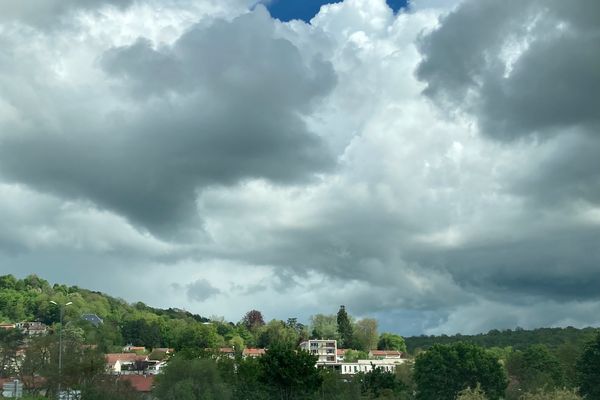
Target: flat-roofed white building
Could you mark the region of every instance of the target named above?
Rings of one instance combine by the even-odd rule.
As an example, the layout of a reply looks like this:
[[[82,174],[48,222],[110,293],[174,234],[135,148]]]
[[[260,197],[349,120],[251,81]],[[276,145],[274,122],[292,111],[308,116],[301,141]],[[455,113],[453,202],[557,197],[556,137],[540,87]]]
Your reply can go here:
[[[359,360],[355,362],[341,363],[339,365],[339,373],[346,375],[353,375],[361,372],[366,374],[376,368],[380,369],[385,372],[394,372],[397,365],[404,363],[405,359],[384,359],[382,360]]]
[[[318,365],[336,364],[337,360],[336,354],[337,354],[337,340],[308,340],[300,343],[300,348],[318,357],[317,364]]]

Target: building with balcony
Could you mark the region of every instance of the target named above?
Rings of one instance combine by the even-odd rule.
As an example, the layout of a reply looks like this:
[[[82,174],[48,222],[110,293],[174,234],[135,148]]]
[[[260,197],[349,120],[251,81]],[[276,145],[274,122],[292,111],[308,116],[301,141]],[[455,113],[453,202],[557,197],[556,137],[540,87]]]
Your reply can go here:
[[[317,365],[321,365],[336,364],[337,360],[336,354],[337,354],[337,340],[309,340],[301,343],[300,345],[300,349],[304,350],[318,357]]]

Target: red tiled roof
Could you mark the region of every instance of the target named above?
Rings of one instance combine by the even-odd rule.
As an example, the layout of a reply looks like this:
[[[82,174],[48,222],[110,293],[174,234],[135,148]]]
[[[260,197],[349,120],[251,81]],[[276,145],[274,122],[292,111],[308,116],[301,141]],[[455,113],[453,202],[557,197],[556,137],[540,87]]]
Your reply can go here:
[[[347,350],[348,349],[342,349],[338,348],[336,352],[336,355],[341,356],[341,355],[345,355],[345,354]]]
[[[390,350],[371,350],[371,354],[374,356],[388,356],[401,357],[402,353],[398,351]]]
[[[153,351],[169,353],[173,353],[174,351],[174,349],[172,348],[154,348]]]
[[[134,353],[113,353],[105,355],[106,362],[109,364],[114,364],[118,361],[132,362],[139,361],[143,361],[148,358],[145,356],[140,356]]]
[[[234,349],[229,347],[222,347],[224,348],[219,348],[219,352],[222,353],[234,353]]]
[[[151,375],[122,375],[117,378],[121,381],[127,381],[131,384],[132,388],[139,392],[151,392],[154,382],[155,376]]]
[[[265,349],[259,348],[247,348],[243,350],[243,355],[248,356],[261,356],[265,354]]]

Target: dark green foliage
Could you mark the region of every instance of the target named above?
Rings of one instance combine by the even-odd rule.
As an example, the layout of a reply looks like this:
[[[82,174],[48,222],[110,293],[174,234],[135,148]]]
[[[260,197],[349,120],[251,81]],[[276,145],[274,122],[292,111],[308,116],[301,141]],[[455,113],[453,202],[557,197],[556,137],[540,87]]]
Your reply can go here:
[[[186,360],[175,356],[161,374],[157,376],[154,393],[159,400],[227,400],[231,398],[231,389],[224,381],[219,372],[216,361],[211,359],[200,359]]]
[[[507,360],[506,367],[511,380],[519,383],[516,386],[518,391],[527,392],[531,392],[537,389],[542,388],[550,389],[563,387],[564,383],[564,374],[563,369],[557,357],[551,353],[545,345],[531,345],[524,351],[517,351],[512,353]]]
[[[361,383],[359,379],[357,379],[342,375],[329,369],[322,369],[320,371],[323,382],[319,391],[315,396],[314,399],[339,400],[363,400],[364,398],[361,393]]]
[[[97,378],[94,382],[83,387],[81,391],[82,393],[82,398],[86,400],[142,400],[143,396],[132,388],[128,381],[123,382],[118,380],[113,376],[109,375],[105,375]]]
[[[414,377],[417,388],[417,400],[454,400],[459,392],[469,387],[474,388],[479,384],[490,400],[495,400],[501,398],[507,385],[506,377],[504,371],[496,358],[479,346],[466,343],[458,343],[450,345],[435,345],[417,357],[415,362]]]
[[[600,332],[597,332],[596,337],[585,345],[584,349],[576,365],[579,386],[581,394],[587,399],[600,399]]]
[[[340,338],[340,343],[339,347],[344,348],[352,348],[353,329],[352,325],[344,306],[342,305],[339,310],[337,314],[337,328]]]
[[[135,346],[143,346],[149,348],[159,347],[162,342],[161,334],[159,325],[155,322],[149,322],[142,318],[138,319],[125,321],[122,327],[121,331],[124,341],[129,344],[133,344]]]
[[[261,382],[262,370],[262,365],[259,360],[260,359],[249,357],[251,358],[242,359],[238,360],[235,377],[234,388],[234,399],[240,399],[265,400],[269,398],[269,393],[265,385]]]
[[[0,378],[5,378],[13,376],[17,371],[17,353],[24,342],[24,337],[21,332],[15,329],[11,330],[4,330],[0,329]]]
[[[322,382],[322,378],[315,366],[317,358],[304,351],[296,351],[288,347],[279,345],[275,345],[266,352],[259,360],[261,371],[259,380],[270,389],[272,395],[283,400],[296,399],[303,399],[308,397],[319,390]]]
[[[394,373],[384,371],[379,368],[374,368],[373,370],[365,374],[359,374],[357,377],[361,384],[362,393],[370,398],[378,398],[383,395],[387,398],[398,398],[402,392],[407,391],[408,387],[398,380]]]
[[[573,327],[568,327],[564,328],[544,328],[529,330],[525,330],[521,328],[514,330],[509,329],[501,331],[497,330],[492,330],[487,333],[474,335],[462,335],[458,334],[451,336],[444,335],[438,336],[417,336],[404,338],[406,343],[408,352],[414,354],[420,349],[424,351],[435,344],[449,344],[459,342],[466,342],[475,344],[486,348],[495,347],[505,348],[506,347],[511,347],[515,350],[524,350],[528,347],[534,344],[544,344],[552,351],[565,344],[571,344],[582,347],[586,342],[592,339],[595,334],[595,329],[591,328],[578,329]]]

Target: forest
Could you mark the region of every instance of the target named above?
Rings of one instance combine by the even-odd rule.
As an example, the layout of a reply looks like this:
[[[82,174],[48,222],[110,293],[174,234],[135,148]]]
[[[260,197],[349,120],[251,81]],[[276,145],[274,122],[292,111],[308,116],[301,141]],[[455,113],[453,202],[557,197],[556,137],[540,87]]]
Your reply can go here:
[[[229,322],[220,317],[205,317],[177,309],[156,309],[141,303],[131,304],[104,294],[72,286],[51,284],[35,275],[20,279],[8,275],[0,277],[0,323],[11,324],[27,321],[38,321],[48,326],[48,334],[28,338],[16,329],[0,329],[0,379],[20,378],[29,396],[55,397],[60,386],[77,389],[83,399],[129,399],[154,398],[160,400],[191,399],[391,399],[414,400],[495,399],[600,399],[600,334],[594,329],[559,328],[496,330],[481,335],[425,336],[403,338],[396,333],[378,333],[376,320],[366,318],[358,320],[349,315],[343,306],[335,315],[312,315],[308,324],[299,323],[294,317],[266,322],[260,310],[250,310],[236,322]],[[347,361],[366,358],[370,349],[396,350],[403,353],[403,362],[391,373],[374,367],[370,372],[347,376],[327,368],[315,368],[316,357],[298,349],[299,342],[312,338],[336,339],[341,347],[346,348]],[[173,348],[175,353],[162,356],[166,363],[164,370],[157,376],[151,393],[139,393],[131,386],[106,373],[105,354],[121,352],[125,345],[140,346],[148,354],[159,348]],[[262,358],[242,357],[242,350],[249,347],[267,348]],[[94,324],[81,318],[85,313],[101,317],[102,323]],[[232,357],[221,356],[218,349],[225,346],[236,350]],[[62,366],[59,374],[56,367],[59,346]]]

